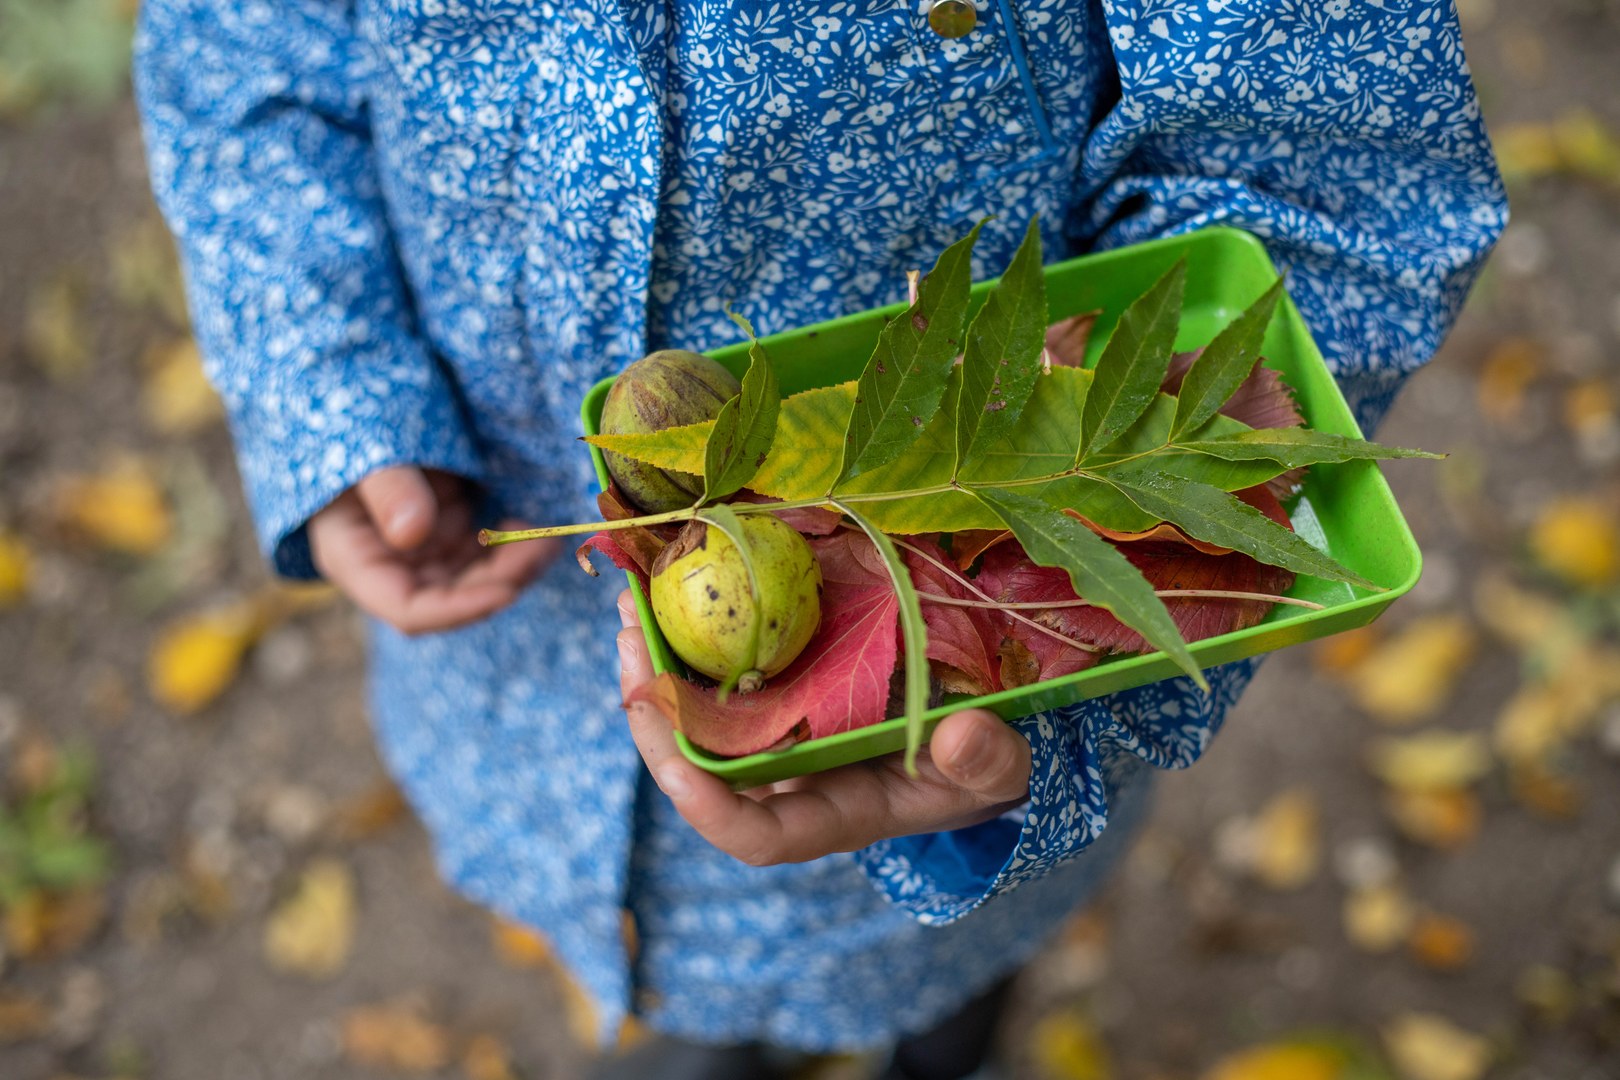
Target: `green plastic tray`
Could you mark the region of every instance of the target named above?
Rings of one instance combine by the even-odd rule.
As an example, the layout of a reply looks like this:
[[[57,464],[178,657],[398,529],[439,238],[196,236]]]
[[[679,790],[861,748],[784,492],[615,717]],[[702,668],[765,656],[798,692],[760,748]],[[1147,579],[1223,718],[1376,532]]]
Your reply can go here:
[[[1297,533],[1386,591],[1375,592],[1301,576],[1288,595],[1324,604],[1322,611],[1280,605],[1259,625],[1191,644],[1192,655],[1207,668],[1364,626],[1416,583],[1421,563],[1419,550],[1386,482],[1373,461],[1313,466],[1290,510]],[[1063,262],[1046,267],[1050,321],[1101,308],[1086,359],[1093,364],[1121,311],[1184,254],[1188,262],[1185,306],[1176,348],[1185,350],[1203,345],[1270,285],[1277,273],[1263,245],[1251,234],[1230,228],[1212,228]],[[763,338],[785,394],[856,378],[871,353],[883,324],[905,306],[898,304]],[[732,759],[711,757],[676,735],[687,759],[743,789],[886,754],[904,748],[904,721],[897,717],[871,726],[802,743],[786,750]],[[1162,652],[1108,660],[1091,669],[1013,690],[972,698],[957,696],[927,713],[928,729],[955,709],[981,706],[1009,719],[1173,677],[1179,672]],[[1271,325],[1265,343],[1265,363],[1284,375],[1310,428],[1358,437],[1361,433],[1295,306],[1285,299]],[[682,673],[682,667],[659,634],[647,600],[633,575],[629,575],[656,671]],[[610,378],[591,389],[581,408],[586,432],[595,434]],[[747,362],[745,342],[708,354],[740,375]],[[600,483],[609,479],[601,453],[590,448]],[[984,282],[974,288],[975,310],[992,283]]]

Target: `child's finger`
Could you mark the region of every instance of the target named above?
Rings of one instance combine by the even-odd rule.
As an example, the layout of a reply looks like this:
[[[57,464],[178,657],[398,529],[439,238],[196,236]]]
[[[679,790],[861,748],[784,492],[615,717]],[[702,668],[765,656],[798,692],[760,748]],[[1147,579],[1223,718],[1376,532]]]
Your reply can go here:
[[[1032,761],[1029,742],[1016,730],[987,710],[969,710],[953,714],[942,721],[930,740],[931,759],[944,778],[990,805],[1021,801],[1027,796]]]
[[[432,535],[439,502],[426,475],[416,467],[396,466],[381,469],[368,475],[357,484],[355,490],[379,532],[390,546],[399,551],[409,551],[421,545]]]

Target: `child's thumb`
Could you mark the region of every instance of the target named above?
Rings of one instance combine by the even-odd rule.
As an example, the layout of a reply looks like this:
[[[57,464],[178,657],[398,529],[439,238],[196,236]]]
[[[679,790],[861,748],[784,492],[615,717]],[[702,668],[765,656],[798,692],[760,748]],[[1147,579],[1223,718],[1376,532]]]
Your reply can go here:
[[[389,546],[400,551],[408,551],[420,546],[432,533],[438,509],[437,501],[429,481],[421,469],[407,466],[396,466],[381,469],[363,478],[356,489],[361,501],[382,537]]]

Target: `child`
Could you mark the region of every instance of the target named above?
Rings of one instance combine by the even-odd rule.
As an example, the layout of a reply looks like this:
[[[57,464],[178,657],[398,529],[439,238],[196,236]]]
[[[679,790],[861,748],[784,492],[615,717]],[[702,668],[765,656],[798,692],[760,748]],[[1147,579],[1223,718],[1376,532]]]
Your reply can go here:
[[[963,713],[934,737],[932,772],[914,784],[884,764],[855,766],[768,797],[741,798],[669,755],[669,732],[651,716],[619,712],[612,586],[566,569],[542,573],[554,546],[473,547],[476,523],[582,521],[594,511],[575,410],[590,385],[655,347],[707,349],[735,340],[728,300],[769,333],[896,299],[905,277],[987,213],[978,268],[1004,266],[1033,212],[1052,260],[1223,221],[1264,239],[1365,427],[1374,425],[1407,375],[1433,355],[1506,213],[1448,0],[990,0],[933,11],[929,0],[144,0],[137,79],[156,189],[183,249],[197,334],[228,407],[262,544],[282,575],[326,575],[372,615],[372,694],[379,745],[434,837],[443,873],[470,896],[544,931],[599,1004],[604,1039],[631,1010],[666,1035],[704,1044],[762,1042],[809,1051],[875,1046],[936,1025],[1020,966],[1103,880],[1144,806],[1151,769],[1193,763],[1250,677],[1251,663],[1213,670],[1208,696],[1181,679],[1006,725]],[[960,1075],[974,1064],[965,1050],[955,1070],[902,1055],[897,1075]],[[647,674],[633,634],[622,639],[626,685]]]

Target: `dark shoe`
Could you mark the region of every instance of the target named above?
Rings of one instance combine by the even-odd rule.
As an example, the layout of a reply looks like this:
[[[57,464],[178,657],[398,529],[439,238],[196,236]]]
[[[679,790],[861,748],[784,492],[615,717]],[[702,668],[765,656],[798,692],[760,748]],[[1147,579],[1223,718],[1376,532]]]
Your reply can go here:
[[[661,1035],[653,1035],[628,1052],[600,1062],[589,1074],[589,1080],[785,1080],[791,1073],[773,1063],[767,1050],[757,1044],[734,1046],[704,1046]]]

